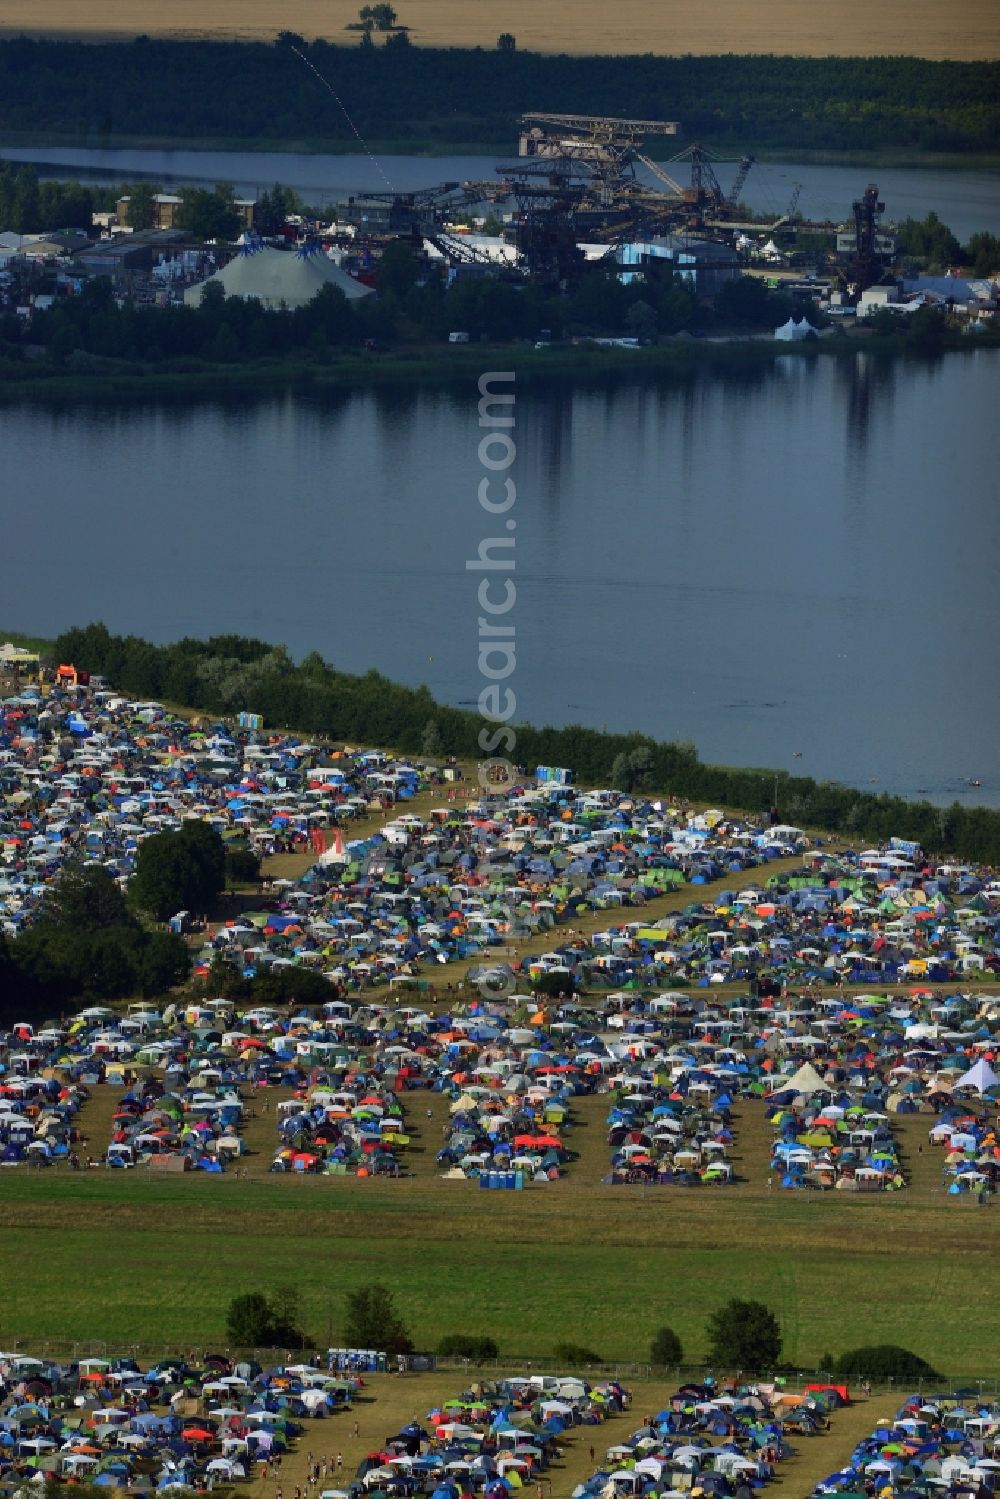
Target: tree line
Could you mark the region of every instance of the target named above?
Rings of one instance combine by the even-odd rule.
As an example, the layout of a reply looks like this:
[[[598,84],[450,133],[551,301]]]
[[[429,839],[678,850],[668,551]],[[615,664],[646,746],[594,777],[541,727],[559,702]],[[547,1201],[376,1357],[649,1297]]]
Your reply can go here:
[[[419,754],[430,726],[447,750],[463,758],[481,759],[478,737],[483,722],[476,714],[435,701],[425,684],[412,689],[371,670],[364,677],[342,672],[315,651],[296,664],[283,648],[233,635],[199,641],[188,638],[161,647],[135,636],[113,636],[102,622],[66,631],[52,646],[57,658],[105,676],[120,689],[140,699],[165,699],[224,716],[246,709],[262,713],[268,726],[291,726],[309,735],[389,746],[408,754]],[[690,742],[659,742],[639,733],[608,733],[578,725],[557,728],[522,725],[516,728],[518,756],[530,771],[537,763],[570,767],[582,783],[604,785],[627,774],[630,790],[655,790],[757,813],[770,809],[777,782],[777,803],[782,820],[880,843],[893,835],[913,839],[929,851],[983,864],[1000,864],[1000,810],[952,805],[945,808],[786,773],[705,765]]]
[[[757,148],[863,150],[891,148],[955,152],[992,151],[1000,131],[1000,71],[996,62],[935,62],[914,58],[796,58],[780,56],[635,57],[542,55],[507,45],[493,49],[414,48],[400,31],[380,45],[344,46],[283,33],[276,44],[151,40],[98,44],[16,38],[0,43],[0,130],[55,133],[76,143],[98,146],[120,136],[278,143],[294,140],[322,148],[354,144],[352,128],[323,86],[290,48],[294,44],[338,90],[360,134],[373,141],[443,146],[478,145],[511,149],[521,112],[538,108],[681,121],[684,139]]]
[[[683,331],[774,328],[793,315],[816,316],[813,306],[747,277],[722,289],[714,308],[699,301],[663,261],[642,284],[623,285],[612,264],[586,266],[576,284],[566,293],[526,283],[511,283],[492,276],[457,280],[448,288],[437,274],[426,274],[411,246],[400,241],[387,248],[378,276],[379,296],[349,301],[338,287],[326,285],[306,307],[268,310],[256,299],[226,298],[221,283],[208,283],[199,305],[151,306],[116,300],[109,279],[95,276],[75,297],[63,297],[25,323],[12,311],[0,316],[0,378],[17,378],[27,357],[36,362],[42,349],[51,365],[74,372],[141,366],[188,374],[203,364],[240,364],[275,358],[327,362],[339,351],[445,343],[451,330],[463,330],[475,341],[537,340],[543,332],[552,336],[625,335],[651,340]]]
[[[127,226],[134,230],[148,229],[155,224],[155,196],[164,190],[162,184],[146,179],[115,184],[84,184],[72,179],[40,178],[35,164],[0,160],[0,228],[21,234],[77,229],[91,231],[95,214],[114,212],[122,198],[128,198]],[[231,183],[219,183],[212,189],[188,185],[172,189],[181,200],[175,216],[175,226],[197,239],[235,239],[241,224]],[[302,207],[296,193],[278,183],[258,199],[256,221],[261,234],[276,234],[288,216]]]

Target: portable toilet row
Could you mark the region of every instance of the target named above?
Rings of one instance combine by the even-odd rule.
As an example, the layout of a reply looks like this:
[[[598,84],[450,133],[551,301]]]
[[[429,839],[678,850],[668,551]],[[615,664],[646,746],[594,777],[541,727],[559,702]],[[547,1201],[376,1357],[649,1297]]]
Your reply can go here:
[[[384,1351],[340,1348],[328,1348],[327,1353],[327,1372],[352,1372],[385,1373],[387,1368],[387,1357]]]
[[[541,784],[552,783],[567,786],[572,785],[573,779],[573,772],[566,768],[559,767],[537,766],[535,773],[536,781]]]
[[[522,1190],[524,1186],[524,1174],[520,1171],[485,1171],[480,1173],[479,1181],[481,1189],[506,1190]]]

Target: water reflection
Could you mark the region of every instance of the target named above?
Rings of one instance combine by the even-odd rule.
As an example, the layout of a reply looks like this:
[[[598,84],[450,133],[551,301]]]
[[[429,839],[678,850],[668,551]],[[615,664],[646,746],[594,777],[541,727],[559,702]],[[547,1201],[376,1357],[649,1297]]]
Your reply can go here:
[[[1000,722],[988,685],[1000,676],[1000,636],[989,628],[1000,527],[983,447],[1000,394],[1000,361],[986,352],[892,363],[856,352],[718,369],[700,363],[654,378],[519,383],[517,413],[518,706],[524,716],[541,722],[583,721],[693,740],[707,759],[790,768],[905,793],[975,774],[987,786]],[[475,598],[464,564],[481,540],[478,392],[472,380],[439,391],[404,385],[188,400],[0,407],[0,445],[9,473],[30,473],[46,513],[8,505],[5,521],[5,620],[44,635],[101,615],[112,629],[163,638],[235,630],[285,641],[296,654],[316,648],[349,671],[373,667],[454,701],[476,697]],[[937,600],[920,625],[914,601]]]

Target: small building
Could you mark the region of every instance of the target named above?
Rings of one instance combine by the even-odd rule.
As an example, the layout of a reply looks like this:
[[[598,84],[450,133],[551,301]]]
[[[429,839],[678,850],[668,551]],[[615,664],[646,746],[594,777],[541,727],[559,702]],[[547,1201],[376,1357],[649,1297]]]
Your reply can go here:
[[[166,250],[176,251],[186,240],[184,232],[177,229],[149,229],[127,234],[120,234],[87,247],[75,256],[76,263],[96,274],[115,275],[123,271],[150,270]]]
[[[857,255],[857,235],[855,229],[839,229],[836,235],[836,253],[840,260],[851,260]],[[896,235],[882,231],[876,231],[874,238],[874,252],[877,259],[884,261],[894,260],[897,250]]]
[[[370,234],[386,234],[400,232],[412,228],[419,220],[420,215],[411,200],[402,195],[388,195],[382,196],[353,196],[336,205],[336,220],[338,224],[349,225]]]
[[[15,694],[22,684],[38,682],[40,674],[40,658],[38,654],[9,642],[0,646],[0,695]]]
[[[884,309],[893,310],[900,304],[900,294],[898,286],[894,284],[869,287],[861,293],[857,308],[857,314],[858,318],[864,318]]]
[[[167,194],[155,194],[153,201],[153,227],[157,229],[172,229],[175,224],[175,219],[183,201],[179,196]]]
[[[99,275],[114,275],[125,270],[136,270],[149,269],[152,264],[152,253],[149,245],[135,240],[133,236],[120,236],[88,247],[76,255],[75,260],[79,266]]]
[[[181,196],[159,193],[153,196],[153,227],[157,229],[172,229],[179,209],[183,201]],[[118,199],[115,212],[120,226],[127,228],[132,226],[130,215],[131,199],[130,195],[124,195]]]
[[[65,257],[76,253],[90,245],[91,240],[84,231],[76,229],[47,232],[43,235],[27,238],[22,242],[21,253],[30,259],[51,259]]]
[[[636,241],[623,245],[617,254],[622,267],[621,279],[625,284],[644,279],[646,268],[658,261],[666,261],[698,296],[713,296],[728,282],[738,278],[741,273],[740,261],[735,248],[722,242],[677,235],[669,235],[642,241]]]
[[[998,304],[998,284],[984,278],[973,278],[946,275],[942,276],[921,275],[911,278],[904,278],[901,284],[905,293],[938,299],[950,310],[973,314],[995,312]]]

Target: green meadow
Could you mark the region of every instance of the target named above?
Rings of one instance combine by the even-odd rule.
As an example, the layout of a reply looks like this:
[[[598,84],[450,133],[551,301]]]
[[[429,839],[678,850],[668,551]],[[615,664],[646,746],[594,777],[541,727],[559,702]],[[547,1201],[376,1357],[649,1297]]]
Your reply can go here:
[[[227,1302],[237,1292],[292,1283],[299,1289],[307,1332],[320,1343],[337,1338],[345,1291],[376,1278],[392,1287],[418,1347],[432,1349],[447,1330],[493,1334],[505,1355],[544,1358],[559,1341],[580,1341],[609,1359],[644,1359],[652,1329],[673,1325],[693,1362],[704,1354],[706,1317],[712,1308],[734,1295],[763,1299],[781,1318],[786,1362],[806,1369],[853,1345],[890,1341],[917,1350],[943,1373],[1000,1375],[1000,1344],[993,1292],[999,1213],[949,1199],[932,1186],[877,1199],[769,1191],[764,1177],[731,1189],[615,1189],[573,1179],[518,1193],[484,1192],[471,1183],[419,1179],[379,1182],[321,1178],[156,1178],[142,1173],[28,1174],[10,1170],[0,1180],[0,1345],[127,1343],[164,1348],[223,1344]]]

